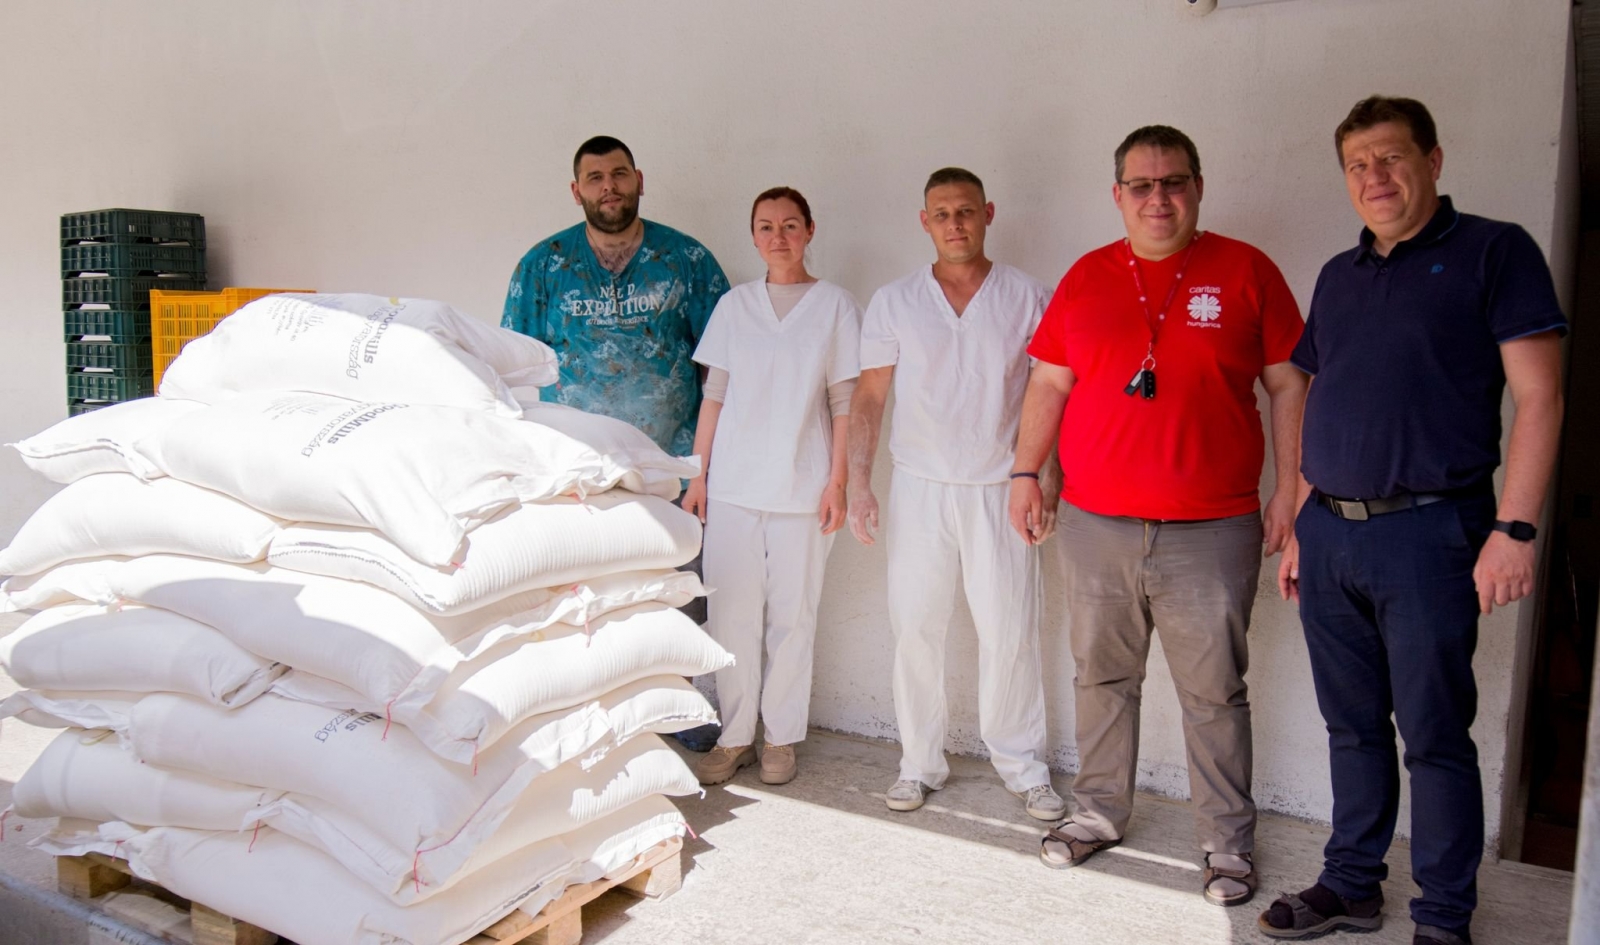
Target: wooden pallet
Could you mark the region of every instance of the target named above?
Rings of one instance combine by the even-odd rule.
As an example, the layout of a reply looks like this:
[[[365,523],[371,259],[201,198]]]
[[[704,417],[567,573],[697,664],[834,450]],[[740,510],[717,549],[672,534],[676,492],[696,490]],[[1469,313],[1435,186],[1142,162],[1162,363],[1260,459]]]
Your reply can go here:
[[[90,900],[129,886],[136,878],[125,862],[97,853],[91,853],[81,856],[57,856],[58,887],[61,892],[79,899]],[[199,903],[188,901],[193,945],[271,945],[280,939],[276,934],[215,911]]]
[[[466,945],[578,945],[582,937],[582,907],[611,889],[618,889],[638,897],[659,900],[677,892],[682,882],[680,855],[683,840],[675,837],[659,844],[637,857],[623,869],[604,879],[568,887],[564,893],[534,916],[518,911],[496,923],[469,941]]]

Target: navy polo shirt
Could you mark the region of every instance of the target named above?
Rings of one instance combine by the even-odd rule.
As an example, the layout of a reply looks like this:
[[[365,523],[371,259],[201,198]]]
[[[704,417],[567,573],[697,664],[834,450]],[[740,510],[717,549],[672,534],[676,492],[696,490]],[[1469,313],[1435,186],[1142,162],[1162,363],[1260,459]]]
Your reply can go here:
[[[1386,257],[1375,254],[1373,232],[1363,229],[1358,246],[1331,259],[1319,274],[1304,332],[1291,361],[1314,378],[1306,405],[1302,436],[1302,473],[1322,493],[1343,498],[1380,498],[1408,492],[1440,492],[1486,484],[1500,461],[1501,405],[1505,381],[1499,345],[1516,338],[1566,327],[1546,261],[1533,239],[1519,226],[1458,212],[1446,196],[1434,216],[1418,235],[1395,246]]]

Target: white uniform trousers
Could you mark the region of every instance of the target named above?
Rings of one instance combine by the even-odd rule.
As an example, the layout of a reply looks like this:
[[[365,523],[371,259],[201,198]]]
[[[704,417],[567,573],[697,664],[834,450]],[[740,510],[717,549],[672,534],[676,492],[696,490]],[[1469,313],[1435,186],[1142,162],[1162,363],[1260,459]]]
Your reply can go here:
[[[793,744],[806,738],[817,614],[826,560],[835,535],[822,535],[817,515],[764,512],[713,500],[708,505],[703,543],[704,580],[711,592],[708,598],[708,632],[736,658],[733,666],[715,672],[723,731],[718,744],[731,747],[751,745],[755,737],[758,712],[765,725],[765,741],[775,745]],[[763,637],[767,664],[762,672]]]
[[[1049,770],[1042,760],[1046,731],[1038,631],[1039,562],[1036,549],[1025,544],[1008,524],[1009,484],[961,485],[926,480],[897,468],[893,471],[885,529],[887,547],[889,616],[896,643],[893,690],[903,751],[899,777],[942,788],[949,770],[944,754],[947,719],[945,691],[945,647],[957,584],[964,588],[977,632],[980,734],[1007,788],[1020,792],[1049,781]]]

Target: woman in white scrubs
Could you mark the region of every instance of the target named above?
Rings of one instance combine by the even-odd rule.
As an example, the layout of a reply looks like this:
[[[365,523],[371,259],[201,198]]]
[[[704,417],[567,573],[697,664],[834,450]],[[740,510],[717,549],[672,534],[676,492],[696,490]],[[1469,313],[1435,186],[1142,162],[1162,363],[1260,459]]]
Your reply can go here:
[[[735,665],[716,674],[723,729],[717,745],[695,768],[701,784],[720,784],[757,759],[754,743],[758,714],[766,729],[759,771],[765,784],[787,784],[797,773],[794,746],[806,736],[816,618],[826,560],[835,532],[846,522],[846,443],[850,397],[858,374],[860,310],[848,292],[807,272],[803,253],[816,232],[808,203],[799,192],[785,186],[761,193],[751,208],[752,242],[767,266],[765,278],[734,287],[718,302],[693,358],[709,370],[694,446],[703,463],[701,476],[691,481],[682,505],[705,522],[703,560],[710,633],[735,657]]]

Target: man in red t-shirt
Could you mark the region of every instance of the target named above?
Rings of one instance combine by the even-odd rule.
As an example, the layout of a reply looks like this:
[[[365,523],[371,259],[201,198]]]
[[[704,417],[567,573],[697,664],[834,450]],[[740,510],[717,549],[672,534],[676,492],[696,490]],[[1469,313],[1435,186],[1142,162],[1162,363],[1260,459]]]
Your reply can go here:
[[[1073,783],[1077,814],[1043,839],[1040,859],[1053,868],[1076,866],[1099,850],[1120,842],[1129,820],[1135,786],[1141,692],[1152,629],[1160,632],[1182,710],[1192,799],[1205,865],[1203,889],[1207,901],[1230,906],[1248,901],[1257,886],[1251,857],[1256,811],[1250,791],[1252,757],[1246,635],[1262,558],[1283,548],[1292,529],[1298,464],[1298,429],[1308,381],[1288,360],[1304,326],[1294,299],[1277,267],[1253,246],[1196,228],[1203,186],[1197,149],[1185,134],[1165,125],[1134,131],[1117,150],[1113,198],[1125,221],[1127,238],[1084,255],[1063,278],[1028,349],[1036,360],[1025,398],[1010,495],[1012,525],[1030,543],[1046,506],[1036,476],[1058,431],[1066,506],[1056,522],[1063,546],[1071,649],[1074,657],[1079,773]],[[1259,489],[1265,442],[1254,389],[1259,377],[1270,398],[1278,489],[1262,514]]]

